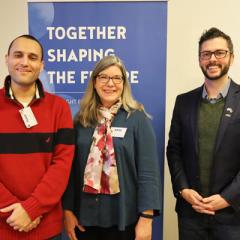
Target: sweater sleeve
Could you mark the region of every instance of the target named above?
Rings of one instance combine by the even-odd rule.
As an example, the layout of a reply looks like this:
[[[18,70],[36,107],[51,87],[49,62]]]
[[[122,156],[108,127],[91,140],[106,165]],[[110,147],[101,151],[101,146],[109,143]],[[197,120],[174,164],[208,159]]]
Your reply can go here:
[[[160,174],[159,163],[156,144],[156,140],[155,136],[150,120],[146,117],[144,113],[139,112],[137,125],[136,129],[136,133],[137,153],[136,158],[138,177],[138,211],[142,212],[149,209],[153,209],[155,214],[159,214],[159,210],[161,210],[162,200],[162,196],[160,178]]]
[[[3,208],[8,206],[14,203],[15,203],[19,202],[18,198],[11,193],[4,185],[1,181],[0,184],[0,208]],[[4,216],[9,215],[9,213],[5,214],[7,213],[0,213],[0,217]]]
[[[50,211],[54,206],[54,205],[58,204],[66,187],[68,180],[72,162],[74,151],[74,132],[73,128],[71,115],[69,107],[65,101],[62,101],[58,106],[59,112],[57,116],[57,127],[55,135],[55,147],[54,147],[52,160],[45,174],[28,199],[21,202],[22,205],[29,215],[32,220],[41,215]]]

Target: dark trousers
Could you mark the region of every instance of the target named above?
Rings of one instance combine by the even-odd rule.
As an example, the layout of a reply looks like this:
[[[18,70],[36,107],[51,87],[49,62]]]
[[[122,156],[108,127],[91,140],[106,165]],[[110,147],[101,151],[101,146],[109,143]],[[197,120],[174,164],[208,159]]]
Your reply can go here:
[[[79,229],[77,229],[75,230],[78,240],[82,240],[80,239],[87,240],[134,240],[135,238],[135,224],[127,227],[126,227],[125,231],[119,231],[117,227],[104,228],[100,227],[86,227],[86,231],[84,232],[79,231]]]
[[[58,235],[49,239],[50,240],[62,240],[61,234]]]
[[[198,218],[186,218],[178,217],[179,239],[180,240],[239,240],[240,238],[240,225],[228,225],[219,223],[216,221],[214,216],[203,215]]]

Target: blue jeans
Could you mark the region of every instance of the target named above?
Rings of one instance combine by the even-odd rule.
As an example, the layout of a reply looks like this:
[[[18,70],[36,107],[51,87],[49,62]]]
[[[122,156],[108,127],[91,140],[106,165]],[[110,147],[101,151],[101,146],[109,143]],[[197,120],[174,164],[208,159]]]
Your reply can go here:
[[[215,216],[202,215],[201,217],[197,218],[186,218],[178,217],[179,239],[180,240],[239,240],[240,238],[240,225],[230,225],[219,223],[218,223],[214,217]]]

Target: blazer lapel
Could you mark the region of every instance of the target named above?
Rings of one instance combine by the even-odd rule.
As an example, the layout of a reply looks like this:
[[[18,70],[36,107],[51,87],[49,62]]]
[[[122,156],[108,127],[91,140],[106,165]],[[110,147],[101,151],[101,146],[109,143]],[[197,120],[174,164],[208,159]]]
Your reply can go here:
[[[216,141],[216,149],[215,147],[216,152],[217,152],[224,137],[225,132],[230,121],[231,121],[235,114],[238,103],[239,105],[240,97],[240,89],[239,85],[238,85],[232,81],[231,81],[228,93],[226,99],[226,101],[221,119],[217,136]]]
[[[203,86],[199,88],[196,91],[192,100],[191,112],[190,116],[191,116],[191,128],[193,143],[195,148],[196,154],[198,151],[198,131],[197,127],[198,119],[198,114],[199,106],[201,101],[202,95]]]

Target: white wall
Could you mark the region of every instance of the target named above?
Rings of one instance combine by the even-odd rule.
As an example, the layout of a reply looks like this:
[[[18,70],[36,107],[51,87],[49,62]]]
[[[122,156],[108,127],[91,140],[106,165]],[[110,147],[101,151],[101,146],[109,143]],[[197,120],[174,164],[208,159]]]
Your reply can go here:
[[[4,57],[7,52],[8,47],[10,42],[16,37],[23,34],[28,33],[28,29],[27,6],[27,1],[25,0],[2,0],[1,2],[0,13],[0,21],[1,37],[0,60],[0,86],[2,86],[4,78],[8,74],[7,69],[5,65],[5,61]]]
[[[168,32],[167,67],[166,120],[166,144],[170,125],[172,110],[174,106],[175,99],[177,94],[190,90],[202,84],[203,80],[202,73],[198,66],[198,40],[203,31],[213,26],[217,27],[231,36],[234,44],[235,54],[235,61],[231,69],[230,75],[235,81],[240,82],[240,30],[239,32],[240,21],[239,14],[240,4],[240,0],[169,0],[168,11]],[[175,204],[175,200],[172,195],[172,192],[168,168],[166,163],[165,167],[165,171],[164,224],[164,240],[177,240],[177,224],[176,215],[174,211]]]
[[[240,21],[238,14],[240,7],[240,0],[235,0],[169,0],[168,15],[168,39],[167,72],[166,127],[166,142],[169,129],[172,111],[176,95],[189,90],[198,86],[202,83],[203,78],[198,66],[197,52],[198,40],[203,31],[213,26],[218,27],[230,35],[234,43],[235,51],[235,61],[230,74],[236,81],[240,78],[240,33],[239,29]],[[27,11],[27,0],[5,0],[1,1],[0,16],[1,42],[0,57],[0,85],[2,85],[3,80],[7,74],[7,70],[5,66],[4,56],[7,51],[8,46],[11,40],[17,36],[28,32]],[[174,200],[171,187],[168,169],[166,164],[165,169],[164,226],[164,240],[177,240],[177,228],[176,215],[174,211]]]

